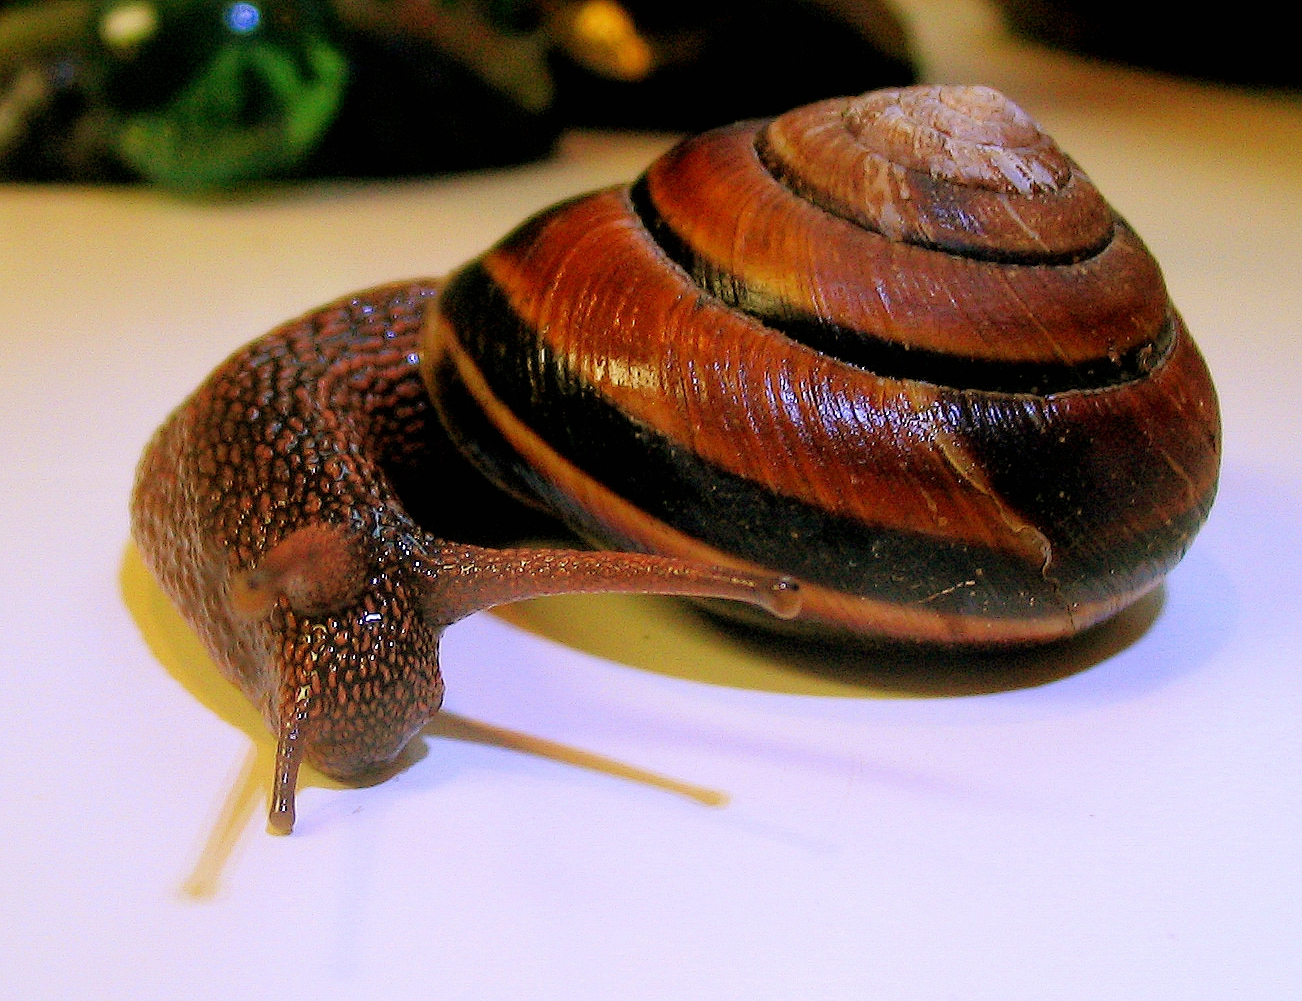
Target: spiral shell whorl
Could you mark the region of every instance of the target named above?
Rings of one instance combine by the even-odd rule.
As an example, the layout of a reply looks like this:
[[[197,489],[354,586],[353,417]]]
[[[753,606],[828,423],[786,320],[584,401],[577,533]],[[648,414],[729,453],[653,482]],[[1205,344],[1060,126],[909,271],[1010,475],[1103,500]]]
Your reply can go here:
[[[1071,176],[1071,165],[1063,153],[1021,108],[996,91],[984,86],[958,87],[927,86],[900,91],[876,92],[851,101],[843,113],[847,130],[864,148],[908,169],[925,172],[938,179],[1025,195],[1060,190]]]
[[[858,98],[832,100],[794,110],[776,119],[761,135],[761,153],[777,177],[824,208],[894,240],[1004,261],[1055,263],[1079,259],[1095,253],[1112,235],[1113,213],[1088,179],[1020,107],[989,87],[923,86],[874,92]]]

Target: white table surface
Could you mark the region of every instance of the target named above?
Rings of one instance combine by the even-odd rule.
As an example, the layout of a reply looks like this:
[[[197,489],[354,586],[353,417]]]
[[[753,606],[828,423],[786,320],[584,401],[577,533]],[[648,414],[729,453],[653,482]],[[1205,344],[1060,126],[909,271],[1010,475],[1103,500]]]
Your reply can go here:
[[[1068,652],[1008,659],[991,685],[969,672],[864,661],[853,674],[825,673],[719,636],[671,604],[653,601],[556,601],[462,622],[444,640],[448,721],[430,731],[409,768],[377,787],[346,790],[308,773],[293,837],[263,833],[272,743],[253,711],[217,676],[130,550],[125,505],[137,456],[155,424],[230,350],[274,324],[342,293],[397,277],[444,272],[553,199],[634,174],[664,142],[651,138],[578,137],[555,162],[452,180],[310,187],[203,205],[141,190],[0,186],[0,484],[4,637],[0,652],[0,998],[406,999],[1279,998],[1302,996],[1302,476],[1302,102],[1108,68],[1006,39],[978,3],[911,0],[905,7],[932,79],[993,83],[1027,108],[1086,169],[1152,248],[1218,382],[1226,430],[1221,495],[1206,527],[1157,600]]]

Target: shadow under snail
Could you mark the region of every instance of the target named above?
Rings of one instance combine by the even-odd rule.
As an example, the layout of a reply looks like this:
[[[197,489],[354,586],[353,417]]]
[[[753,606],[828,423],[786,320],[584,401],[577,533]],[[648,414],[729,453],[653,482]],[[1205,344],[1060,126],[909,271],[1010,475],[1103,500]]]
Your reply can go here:
[[[744,122],[681,142],[632,185],[595,192],[540,213],[446,280],[400,283],[351,296],[284,326],[235,354],[163,425],[142,457],[132,502],[133,534],[147,564],[225,672],[261,710],[279,742],[270,829],[288,832],[301,759],[338,778],[359,777],[390,762],[441,706],[437,643],[446,626],[482,607],[560,591],[642,591],[740,599],[790,619],[796,629],[953,645],[1024,645],[1063,638],[1115,614],[1155,587],[1185,552],[1214,499],[1220,448],[1219,412],[1207,369],[1168,297],[1157,263],[1074,163],[1018,107],[990,88],[924,86],[817,103],[766,122]],[[499,487],[555,514],[599,550],[483,547],[452,537],[442,511],[472,485],[448,442]],[[403,498],[420,495],[419,520]]]

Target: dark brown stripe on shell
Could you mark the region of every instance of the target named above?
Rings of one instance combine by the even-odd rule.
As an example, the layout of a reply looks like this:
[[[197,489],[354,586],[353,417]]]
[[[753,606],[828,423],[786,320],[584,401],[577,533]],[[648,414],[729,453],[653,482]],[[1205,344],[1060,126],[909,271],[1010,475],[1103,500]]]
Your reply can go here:
[[[706,291],[800,343],[849,364],[884,377],[925,382],[944,387],[1004,393],[1052,394],[1073,390],[1106,388],[1144,377],[1163,361],[1172,347],[1174,330],[1169,322],[1162,324],[1152,339],[1132,346],[1128,350],[1073,363],[1058,363],[1048,360],[1023,361],[963,356],[880,337],[869,331],[850,329],[813,314],[799,304],[777,298],[697,252],[658,212],[644,178],[632,186],[630,197],[635,211],[661,248]]]

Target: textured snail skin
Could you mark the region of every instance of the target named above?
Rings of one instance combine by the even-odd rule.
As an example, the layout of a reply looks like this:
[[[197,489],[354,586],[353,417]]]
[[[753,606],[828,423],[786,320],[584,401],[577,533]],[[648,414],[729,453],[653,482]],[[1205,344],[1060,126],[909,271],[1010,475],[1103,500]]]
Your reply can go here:
[[[646,591],[750,600],[781,616],[796,614],[799,592],[785,581],[748,577],[654,556],[533,548],[493,549],[447,541],[416,522],[394,488],[397,479],[429,465],[442,440],[417,368],[417,334],[438,285],[418,282],[384,287],[339,301],[274,331],[231,357],[161,427],[142,457],[132,501],[132,531],[145,563],[197,633],[222,671],[260,709],[279,743],[270,827],[283,834],[293,827],[296,773],[303,758],[336,778],[360,777],[391,762],[441,705],[443,686],[437,658],[439,639],[445,627],[480,608],[544,594],[577,591]],[[455,507],[477,506],[476,487],[446,456],[420,477],[429,523],[447,522]]]
[[[1155,587],[1185,551],[1212,504],[1219,463],[1219,413],[1208,371],[1170,301],[1156,262],[1079,169],[1013,104],[989,88],[919,87],[815,104],[768,122],[743,123],[689,140],[656,162],[636,184],[576,199],[535,217],[449,280],[422,344],[424,371],[442,417],[480,467],[508,488],[537,497],[598,545],[662,552],[749,570],[788,573],[801,583],[804,610],[798,624],[808,629],[951,644],[1023,644],[1068,636],[1113,614]]]

